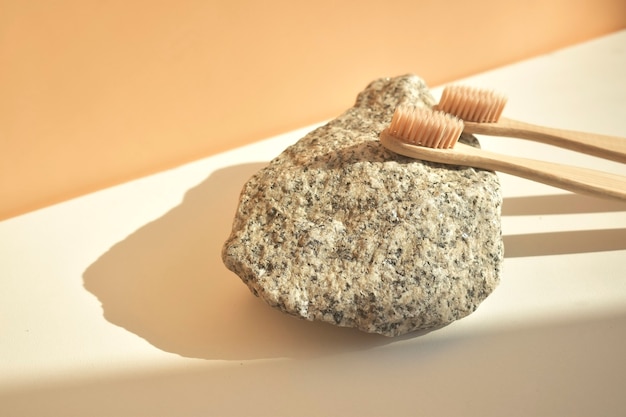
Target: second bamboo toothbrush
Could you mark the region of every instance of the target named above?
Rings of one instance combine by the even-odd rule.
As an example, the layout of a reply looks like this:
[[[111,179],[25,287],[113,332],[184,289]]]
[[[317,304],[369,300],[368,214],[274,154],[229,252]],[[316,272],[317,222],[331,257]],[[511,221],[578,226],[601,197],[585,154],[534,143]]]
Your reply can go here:
[[[626,163],[626,138],[576,131],[541,126],[501,117],[502,112],[507,101],[505,97],[492,91],[465,86],[448,86],[444,90],[440,101],[436,109],[453,115],[464,120],[464,132],[472,134],[480,134],[496,136],[505,136],[531,140],[619,162]]]

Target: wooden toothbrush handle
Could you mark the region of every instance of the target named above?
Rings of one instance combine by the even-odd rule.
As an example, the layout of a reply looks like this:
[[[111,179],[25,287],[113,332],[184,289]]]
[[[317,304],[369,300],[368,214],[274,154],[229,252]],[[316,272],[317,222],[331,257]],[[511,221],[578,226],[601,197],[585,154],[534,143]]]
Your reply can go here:
[[[490,152],[465,145],[458,142],[455,148],[464,153],[467,160],[458,163],[464,162],[468,165],[507,173],[578,193],[622,200],[626,202],[626,177],[601,171],[580,167],[518,157]]]
[[[464,131],[470,133],[512,137],[531,140],[615,161],[626,164],[626,138],[553,128],[536,125],[501,117],[497,123],[482,123],[464,122],[465,126]]]
[[[387,129],[380,133],[380,141],[383,146],[393,152],[412,158],[444,164],[467,166],[503,172],[571,191],[577,193],[616,199],[626,202],[626,177],[614,174],[581,167],[566,165],[544,161],[524,158],[492,152],[477,148],[458,142],[451,148],[445,149],[431,148],[409,143],[390,134]]]

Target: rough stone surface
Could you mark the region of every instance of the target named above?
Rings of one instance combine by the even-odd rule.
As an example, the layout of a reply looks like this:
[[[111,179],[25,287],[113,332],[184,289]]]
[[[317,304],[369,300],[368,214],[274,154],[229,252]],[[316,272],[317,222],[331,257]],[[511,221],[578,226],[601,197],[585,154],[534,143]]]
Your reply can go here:
[[[222,256],[225,265],[242,279],[254,294],[284,312],[309,320],[317,320],[391,336],[443,326],[474,311],[497,285],[503,256],[500,222],[501,194],[498,180],[494,172],[462,167],[452,167],[409,159],[386,150],[378,141],[378,135],[388,124],[397,105],[405,101],[430,106],[435,102],[423,81],[414,75],[376,80],[358,95],[355,106],[326,125],[315,130],[288,148],[248,181],[242,191],[231,234],[224,245]],[[460,140],[477,145],[476,138],[464,135]]]

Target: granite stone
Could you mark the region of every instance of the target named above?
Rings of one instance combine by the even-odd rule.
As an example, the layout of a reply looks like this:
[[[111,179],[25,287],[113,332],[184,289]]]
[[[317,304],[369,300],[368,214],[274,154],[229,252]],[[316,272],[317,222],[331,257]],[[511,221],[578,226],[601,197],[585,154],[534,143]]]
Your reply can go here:
[[[503,256],[500,212],[502,200],[498,178],[493,172],[474,168],[442,165],[408,158],[388,151],[379,143],[378,134],[389,124],[395,108],[402,103],[431,106],[435,103],[426,84],[415,74],[374,80],[358,96],[354,106],[327,124],[313,131],[285,150],[248,181],[242,190],[231,233],[223,247],[222,258],[225,265],[242,279],[251,291],[271,306],[298,317],[390,336],[444,326],[473,312],[498,284]],[[474,136],[462,135],[460,140],[478,147]]]

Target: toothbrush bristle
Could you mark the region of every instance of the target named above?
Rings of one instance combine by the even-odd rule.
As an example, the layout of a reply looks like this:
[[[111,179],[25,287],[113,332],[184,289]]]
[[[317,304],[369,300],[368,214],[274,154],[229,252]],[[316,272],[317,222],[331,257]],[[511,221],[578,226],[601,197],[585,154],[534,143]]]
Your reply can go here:
[[[427,108],[405,105],[401,105],[395,111],[389,129],[389,133],[393,136],[401,139],[408,143],[433,148],[451,148],[455,145],[463,130],[463,122],[452,115]]]
[[[480,123],[492,123],[497,122],[501,115],[507,101],[506,97],[493,91],[483,89],[456,85],[458,86],[449,86],[444,89],[441,99],[437,107],[437,109],[453,115],[466,121]]]

